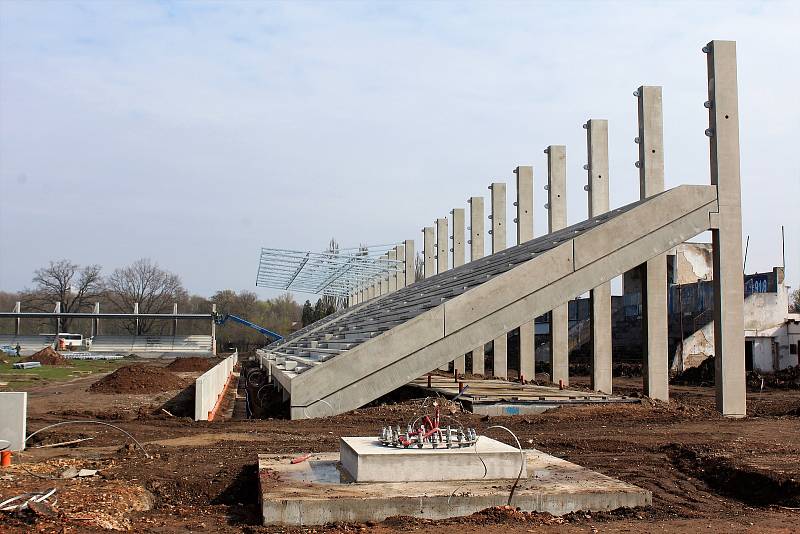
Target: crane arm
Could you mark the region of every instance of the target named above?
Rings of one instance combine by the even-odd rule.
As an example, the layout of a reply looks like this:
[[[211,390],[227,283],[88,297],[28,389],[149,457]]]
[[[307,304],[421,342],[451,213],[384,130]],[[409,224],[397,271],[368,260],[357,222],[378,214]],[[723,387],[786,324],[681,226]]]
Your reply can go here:
[[[231,320],[237,323],[255,330],[275,341],[280,341],[284,337],[268,329],[247,320],[241,317],[231,314],[216,314],[214,317],[215,324],[222,325],[228,320]]]

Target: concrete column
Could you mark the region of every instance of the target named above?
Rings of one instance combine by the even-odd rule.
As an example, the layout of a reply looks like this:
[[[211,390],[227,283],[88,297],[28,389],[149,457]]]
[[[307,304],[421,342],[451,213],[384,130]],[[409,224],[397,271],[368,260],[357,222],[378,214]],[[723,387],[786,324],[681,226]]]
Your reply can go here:
[[[433,227],[425,227],[423,230],[423,257],[424,275],[426,279],[436,274],[436,269],[434,261],[435,252],[434,233]]]
[[[452,217],[452,232],[451,236],[452,246],[451,250],[453,259],[452,262],[453,269],[465,264],[465,210],[462,208],[455,208],[451,211]],[[454,360],[454,370],[460,374],[464,374],[466,367],[466,357],[463,353]]]
[[[100,334],[100,320],[101,319],[97,318],[92,320],[91,329],[91,338]],[[95,302],[93,313],[99,315],[100,311],[100,302]]]
[[[397,289],[401,289],[406,287],[406,283],[405,279],[406,275],[406,263],[405,248],[404,243],[395,247],[395,251],[396,259],[403,263],[396,264],[396,267],[398,270],[396,274],[397,284]]]
[[[533,204],[534,200],[533,183],[533,166],[520,166],[515,169],[516,179],[517,198],[514,204],[516,208],[516,216],[515,220],[517,231],[517,244],[521,244],[534,238]],[[533,379],[535,375],[535,338],[534,321],[532,320],[519,327],[519,335],[520,375],[521,379]]]
[[[371,299],[375,298],[377,292],[376,289],[376,283],[374,280],[370,285],[368,289],[368,299]]]
[[[134,335],[138,336],[140,333],[140,323],[138,315],[139,313],[139,303],[135,301],[134,305],[133,312],[135,316],[135,333]]]
[[[612,393],[612,358],[611,285],[609,281],[590,291],[591,313],[592,364],[592,386],[594,390],[610,394]],[[588,217],[592,219],[609,211],[609,167],[608,144],[608,120],[591,119],[583,126],[587,129],[588,181],[586,188],[588,192]]]
[[[415,255],[414,240],[406,240],[404,243],[404,253],[405,285],[407,286],[412,284],[416,281],[415,262]]]
[[[387,266],[389,267],[387,292],[389,293],[393,292],[397,290],[397,265],[395,261],[397,258],[397,253],[396,248],[387,252],[388,259]]]
[[[437,273],[442,273],[448,270],[448,248],[448,220],[445,218],[438,218],[436,221],[436,238],[437,242],[436,247],[436,255]]]
[[[56,321],[56,334],[61,333],[62,329],[62,320],[60,316],[57,316]],[[61,303],[60,301],[55,303],[54,309],[54,313],[61,313]]]
[[[462,208],[456,208],[451,211],[452,217],[452,235],[451,233],[452,246],[451,250],[453,257],[452,266],[455,268],[465,264],[465,210]]]
[[[548,204],[548,229],[550,233],[563,229],[567,226],[566,183],[566,147],[562,145],[550,145],[545,151],[548,156]],[[557,383],[561,382],[565,385],[569,385],[569,334],[568,303],[564,303],[551,311],[550,316],[550,358],[552,382]]]
[[[215,355],[217,354],[216,337],[216,324],[212,316],[211,325],[211,338],[212,354]],[[217,307],[216,304],[212,304],[212,315],[215,315],[217,311]],[[138,303],[137,306],[138,309]]]
[[[467,201],[470,205],[470,238],[469,242],[470,248],[470,261],[474,261],[483,257],[485,249],[484,246],[484,197],[472,197]],[[483,375],[485,371],[484,367],[485,345],[481,345],[471,351],[472,367],[472,373]]]
[[[736,53],[736,43],[732,41],[712,41],[703,49],[707,53],[709,121],[711,184],[717,186],[719,215],[712,225],[713,257],[714,315],[716,407],[724,415],[730,417],[744,417],[746,413],[744,326],[743,310],[741,194],[739,141],[738,94]]]
[[[668,362],[666,254],[661,254],[642,264],[642,321],[644,358],[643,377],[645,395],[658,400],[668,401]],[[638,102],[639,135],[637,139],[639,150],[638,164],[640,181],[640,197],[644,199],[664,191],[663,119],[662,114],[662,88],[658,86],[642,86],[635,92]]]
[[[15,336],[19,336],[20,334],[21,319],[18,316],[15,320]],[[21,313],[21,302],[17,301],[15,304],[13,311],[15,313]]]
[[[174,338],[177,334],[177,330],[178,322],[177,318],[173,318],[172,331],[172,335]],[[173,315],[177,315],[178,313],[178,307],[177,303],[173,303]]]
[[[445,218],[437,218],[436,223],[436,235],[437,273],[440,274],[448,270],[449,266],[448,261],[449,250],[448,243],[449,238],[448,233],[448,220]],[[444,364],[439,369],[443,371],[449,371],[449,364]]]
[[[492,221],[491,227],[492,243],[492,255],[506,248],[506,183],[493,183],[489,187],[491,191],[491,213],[490,218]],[[503,378],[507,378],[507,333],[493,340],[493,376]]]

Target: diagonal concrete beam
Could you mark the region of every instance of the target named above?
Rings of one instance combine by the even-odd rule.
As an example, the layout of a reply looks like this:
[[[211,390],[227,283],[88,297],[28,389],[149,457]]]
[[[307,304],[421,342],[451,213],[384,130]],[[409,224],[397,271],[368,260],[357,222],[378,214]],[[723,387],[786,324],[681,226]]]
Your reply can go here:
[[[612,211],[606,220],[586,231],[581,231],[578,225],[542,239],[542,247],[550,246],[547,240],[556,240],[558,244],[507,270],[378,336],[364,342],[348,351],[346,356],[337,357],[292,378],[291,397],[292,418],[322,416],[354,409],[394,389],[448,361],[453,355],[484,343],[565,302],[666,251],[709,228],[711,214],[717,212],[716,189],[711,186],[680,186],[635,205]],[[469,276],[473,268],[468,263],[447,276]],[[527,245],[523,244],[503,252],[498,259]],[[532,240],[528,246],[536,247],[540,240]]]

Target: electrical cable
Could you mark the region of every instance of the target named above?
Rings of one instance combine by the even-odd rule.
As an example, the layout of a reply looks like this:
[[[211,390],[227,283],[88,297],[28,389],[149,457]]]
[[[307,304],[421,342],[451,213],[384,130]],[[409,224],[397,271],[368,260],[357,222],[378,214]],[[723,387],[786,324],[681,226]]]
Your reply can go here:
[[[110,427],[123,433],[133,440],[139,448],[144,454],[146,458],[150,459],[151,457],[147,452],[139,441],[129,433],[123,429],[112,424],[100,421],[90,420],[80,420],[76,421],[64,421],[45,426],[26,437],[25,443],[37,434],[45,430],[59,426],[71,424],[96,424]]]
[[[500,425],[495,425],[487,427],[486,431],[496,428],[504,430],[510,434],[515,440],[520,453],[521,461],[518,475],[514,483],[511,488],[508,499],[507,505],[510,506],[513,498],[514,493],[520,480],[526,461],[524,450],[522,448],[519,440],[515,434],[511,430],[504,426]],[[477,449],[477,442],[476,447]]]

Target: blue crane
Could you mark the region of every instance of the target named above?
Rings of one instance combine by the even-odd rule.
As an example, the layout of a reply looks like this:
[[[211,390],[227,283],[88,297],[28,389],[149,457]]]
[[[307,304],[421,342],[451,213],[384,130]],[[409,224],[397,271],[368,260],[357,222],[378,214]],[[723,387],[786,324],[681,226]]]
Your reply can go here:
[[[231,314],[224,314],[216,313],[214,316],[214,322],[218,325],[224,325],[227,320],[231,320],[244,326],[254,329],[264,335],[270,340],[275,341],[279,341],[283,339],[283,336],[263,327],[238,316]]]

